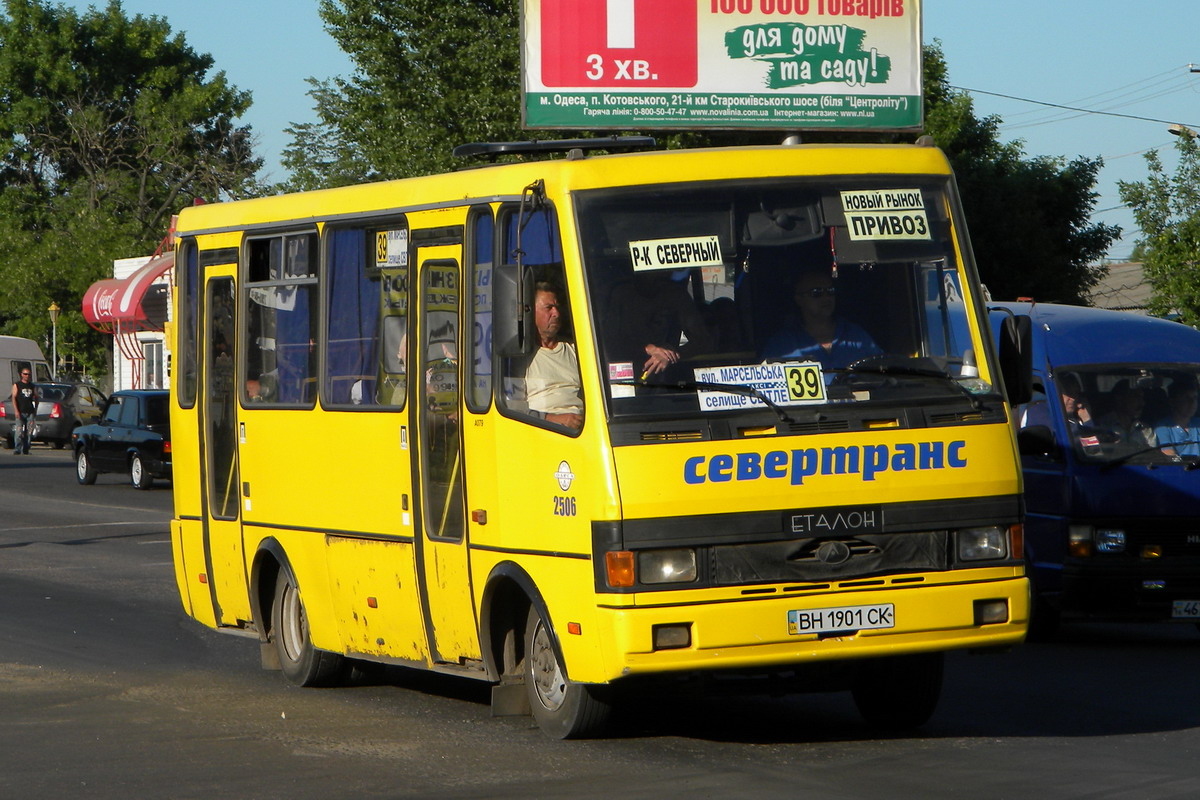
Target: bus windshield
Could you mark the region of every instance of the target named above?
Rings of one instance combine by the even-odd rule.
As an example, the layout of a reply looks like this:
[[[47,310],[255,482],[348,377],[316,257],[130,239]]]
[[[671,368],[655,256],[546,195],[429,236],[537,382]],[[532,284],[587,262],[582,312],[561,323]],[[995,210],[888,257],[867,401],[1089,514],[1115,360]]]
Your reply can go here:
[[[961,272],[952,239],[945,179],[907,176],[721,182],[578,192],[576,199],[582,249],[611,415],[678,416],[740,411],[794,416],[798,407],[860,404],[965,403],[994,390],[979,378]]]

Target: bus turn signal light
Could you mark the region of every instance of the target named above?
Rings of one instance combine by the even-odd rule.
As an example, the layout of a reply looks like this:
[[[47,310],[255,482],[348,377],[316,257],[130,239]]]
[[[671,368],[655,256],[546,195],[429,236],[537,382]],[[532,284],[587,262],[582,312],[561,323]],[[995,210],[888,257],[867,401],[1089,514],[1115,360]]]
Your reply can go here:
[[[634,586],[635,580],[635,563],[634,554],[629,551],[608,551],[606,555],[606,569],[608,586],[615,588],[625,588]]]

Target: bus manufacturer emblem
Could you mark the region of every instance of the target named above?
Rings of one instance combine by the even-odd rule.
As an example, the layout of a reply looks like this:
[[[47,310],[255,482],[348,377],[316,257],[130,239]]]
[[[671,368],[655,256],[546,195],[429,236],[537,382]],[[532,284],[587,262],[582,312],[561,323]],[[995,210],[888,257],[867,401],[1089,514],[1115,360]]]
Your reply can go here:
[[[559,486],[562,491],[568,491],[575,477],[575,476],[566,460],[560,462],[554,476]]]

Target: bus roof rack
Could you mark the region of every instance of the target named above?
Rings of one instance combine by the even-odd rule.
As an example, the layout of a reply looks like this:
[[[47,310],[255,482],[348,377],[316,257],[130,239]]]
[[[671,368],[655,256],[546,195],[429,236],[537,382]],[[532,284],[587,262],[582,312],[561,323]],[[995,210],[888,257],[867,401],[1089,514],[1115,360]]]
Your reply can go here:
[[[453,155],[457,157],[486,156],[494,157],[509,154],[550,153],[569,153],[573,151],[604,150],[621,150],[648,149],[656,146],[656,139],[648,136],[613,136],[609,137],[569,139],[559,140],[537,140],[510,142],[472,143],[460,145],[454,148]]]

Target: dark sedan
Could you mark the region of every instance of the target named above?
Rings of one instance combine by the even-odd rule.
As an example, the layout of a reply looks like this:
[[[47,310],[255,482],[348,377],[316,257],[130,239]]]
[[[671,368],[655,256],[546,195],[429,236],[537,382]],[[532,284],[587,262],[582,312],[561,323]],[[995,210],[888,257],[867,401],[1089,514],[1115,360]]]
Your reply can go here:
[[[169,393],[165,390],[127,390],[115,392],[109,399],[99,423],[78,428],[72,436],[78,479],[81,484],[93,484],[100,473],[126,473],[135,488],[150,488],[155,477],[169,479],[171,475],[171,446],[169,428]]]
[[[51,382],[35,384],[40,400],[37,409],[33,441],[41,441],[60,449],[70,443],[72,432],[78,427],[98,421],[106,398],[94,385],[79,383]],[[11,396],[5,395],[0,403],[0,434],[7,448],[13,448],[13,429],[15,417]]]

